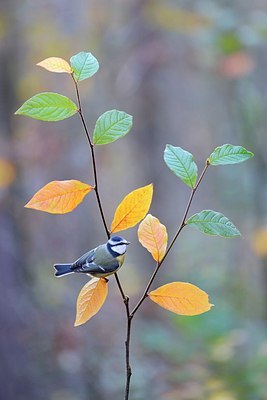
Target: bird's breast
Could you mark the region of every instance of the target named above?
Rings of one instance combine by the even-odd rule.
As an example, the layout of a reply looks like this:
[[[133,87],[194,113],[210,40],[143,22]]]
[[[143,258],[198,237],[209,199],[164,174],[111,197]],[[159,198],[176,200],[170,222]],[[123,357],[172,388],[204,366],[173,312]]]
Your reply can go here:
[[[116,258],[120,265],[120,267],[123,263],[125,258],[125,254],[124,254],[122,255],[121,255],[117,257]]]

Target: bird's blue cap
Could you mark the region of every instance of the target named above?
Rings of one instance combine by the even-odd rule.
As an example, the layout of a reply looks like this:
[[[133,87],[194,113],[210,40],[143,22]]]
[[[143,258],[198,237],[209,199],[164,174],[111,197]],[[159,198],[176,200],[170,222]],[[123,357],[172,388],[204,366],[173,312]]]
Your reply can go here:
[[[131,243],[127,241],[127,240],[122,237],[118,236],[113,236],[109,239],[109,243],[114,246],[115,245],[121,244],[125,244],[127,245]]]

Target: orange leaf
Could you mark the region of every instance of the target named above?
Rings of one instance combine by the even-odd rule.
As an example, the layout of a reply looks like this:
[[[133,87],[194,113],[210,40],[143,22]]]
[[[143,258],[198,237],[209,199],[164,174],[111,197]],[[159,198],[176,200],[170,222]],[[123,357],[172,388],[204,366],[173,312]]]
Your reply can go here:
[[[154,259],[158,262],[162,259],[165,254],[167,245],[168,236],[166,228],[158,219],[150,214],[148,214],[144,220],[140,224],[138,230],[138,237],[139,241],[151,254]]]
[[[126,196],[119,205],[116,210],[113,221],[111,227],[111,232],[116,232],[127,229],[134,226],[144,218],[148,211],[150,207],[152,199],[153,193],[153,185],[152,184],[142,187],[133,191]]]
[[[177,314],[191,316],[200,314],[210,310],[213,305],[209,303],[209,299],[208,294],[196,286],[189,283],[181,282],[174,282],[162,286],[148,294],[149,298],[156,303],[162,307]]]
[[[108,293],[108,289],[107,280],[100,278],[94,278],[87,282],[86,284],[81,290],[77,299],[76,314],[76,318],[74,326],[78,326],[84,324],[98,312],[104,303]]]
[[[62,73],[67,73],[71,74],[72,73],[72,69],[68,62],[61,58],[57,57],[49,57],[38,63],[35,65],[42,67],[47,70],[51,72]]]
[[[48,212],[54,214],[62,214],[70,212],[74,209],[81,203],[85,196],[87,194],[91,191],[92,187],[89,185],[84,183],[77,180],[67,180],[63,181],[53,181],[49,183],[40,189],[31,199],[25,206],[27,208],[31,208],[37,210]]]

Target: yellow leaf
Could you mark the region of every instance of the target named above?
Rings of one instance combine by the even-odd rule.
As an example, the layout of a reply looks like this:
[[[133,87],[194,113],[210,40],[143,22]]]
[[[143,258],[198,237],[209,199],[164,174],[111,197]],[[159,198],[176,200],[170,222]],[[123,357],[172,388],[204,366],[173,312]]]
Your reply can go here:
[[[133,191],[126,196],[119,205],[116,210],[113,221],[111,227],[111,232],[116,232],[127,229],[134,226],[144,218],[148,211],[150,207],[152,199],[153,193],[153,185],[152,184],[142,187]]]
[[[209,299],[208,294],[196,286],[189,283],[181,282],[174,282],[162,286],[151,292],[148,295],[150,299],[162,307],[177,314],[191,316],[200,314],[210,310],[213,305],[209,303]]]
[[[72,73],[72,69],[68,62],[61,58],[57,57],[49,57],[38,63],[35,65],[42,67],[47,70],[51,72],[62,73],[67,73],[71,74]]]
[[[166,250],[168,237],[166,227],[155,217],[150,214],[148,214],[144,220],[140,224],[138,230],[138,237],[139,241],[151,254],[154,259],[158,262],[162,259],[165,254]]]
[[[9,161],[5,159],[1,158],[0,161],[0,188],[5,188],[12,184],[16,177],[16,171],[14,165]]]
[[[104,303],[108,293],[108,289],[107,280],[100,278],[93,278],[82,288],[77,299],[76,314],[76,318],[74,326],[78,326],[84,324],[98,312]]]
[[[62,214],[70,212],[74,209],[81,203],[85,196],[87,194],[91,191],[92,187],[89,185],[84,183],[77,180],[67,180],[63,181],[53,181],[49,183],[40,189],[31,199],[25,206],[27,208],[31,208],[37,210],[43,211],[54,214]]]

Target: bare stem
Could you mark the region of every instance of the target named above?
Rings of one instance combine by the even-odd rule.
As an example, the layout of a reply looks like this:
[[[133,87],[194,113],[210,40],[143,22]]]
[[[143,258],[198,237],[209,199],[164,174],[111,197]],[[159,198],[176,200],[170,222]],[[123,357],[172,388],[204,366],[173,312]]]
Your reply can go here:
[[[104,213],[101,199],[99,191],[97,168],[95,153],[94,149],[94,145],[91,139],[87,125],[84,118],[80,97],[78,85],[72,73],[72,77],[74,82],[78,104],[78,112],[80,116],[83,127],[90,147],[92,163],[94,179],[94,190],[95,190],[98,207],[100,212],[104,228],[108,239],[110,238],[110,232],[107,225]],[[130,379],[132,374],[131,370],[130,361],[130,344],[131,328],[132,316],[130,315],[129,302],[129,297],[125,295],[124,291],[121,284],[117,273],[115,273],[115,279],[124,303],[125,304],[127,320],[127,327],[125,344],[126,350],[125,357],[126,355],[126,377],[125,396],[125,400],[128,400],[129,396],[130,386]]]
[[[94,145],[90,137],[89,131],[86,124],[83,114],[80,97],[78,85],[73,75],[72,76],[75,86],[78,104],[78,112],[80,116],[83,127],[90,147],[94,178],[94,188],[97,200],[97,202],[101,216],[104,227],[108,238],[110,238],[110,234],[106,221],[98,188],[98,181],[97,168],[95,154],[94,149]]]
[[[127,308],[127,331],[125,344],[126,356],[126,377],[125,396],[125,400],[129,400],[130,384],[131,377],[132,375],[132,371],[130,363],[130,347],[131,329],[132,319],[133,317],[134,316],[130,315],[129,306],[129,299],[127,299],[126,310]]]
[[[125,342],[125,354],[126,370],[126,374],[125,395],[125,400],[129,400],[130,385],[130,381],[132,373],[132,371],[130,363],[130,345],[131,331],[132,315],[130,314],[129,301],[129,296],[125,295],[118,277],[117,273],[115,273],[115,278],[123,300],[125,306],[127,319],[126,339]]]
[[[157,263],[157,265],[148,283],[142,296],[132,311],[130,315],[133,317],[139,308],[146,298],[148,294],[148,292],[159,270],[169,253],[171,249],[176,241],[182,230],[186,225],[186,219],[192,203],[195,194],[206,172],[209,165],[209,161],[206,161],[206,164],[197,182],[195,187],[193,188],[192,189],[186,208],[185,212],[179,227],[170,244],[167,249],[165,254],[161,261]]]

